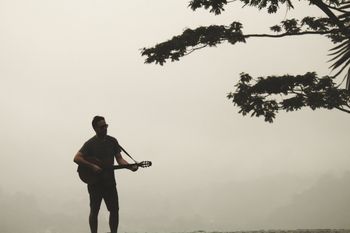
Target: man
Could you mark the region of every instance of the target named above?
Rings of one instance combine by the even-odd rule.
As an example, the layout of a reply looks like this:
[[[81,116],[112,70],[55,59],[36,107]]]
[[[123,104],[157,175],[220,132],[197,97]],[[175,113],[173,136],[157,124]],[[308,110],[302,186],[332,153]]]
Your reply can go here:
[[[89,168],[97,174],[101,173],[101,178],[95,184],[88,184],[88,189],[90,200],[90,209],[89,222],[91,233],[97,233],[98,225],[98,215],[101,203],[103,199],[110,214],[109,219],[109,224],[111,233],[117,233],[119,221],[119,211],[118,194],[117,192],[114,171],[110,169],[102,172],[104,166],[113,166],[115,157],[118,164],[123,165],[129,164],[121,155],[121,150],[117,141],[114,137],[107,135],[107,130],[108,126],[105,121],[104,117],[99,116],[95,116],[92,121],[92,125],[96,135],[87,141],[75,156],[74,158],[74,162],[81,166],[85,166]],[[135,171],[139,168],[136,164],[129,169]],[[92,159],[99,160],[100,166],[92,162]]]

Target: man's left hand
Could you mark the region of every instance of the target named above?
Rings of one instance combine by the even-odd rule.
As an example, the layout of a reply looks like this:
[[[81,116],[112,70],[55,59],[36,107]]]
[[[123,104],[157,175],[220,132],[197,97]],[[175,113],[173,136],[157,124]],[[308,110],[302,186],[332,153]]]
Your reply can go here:
[[[132,165],[130,168],[130,170],[134,172],[138,170],[138,165],[134,164],[136,165]]]

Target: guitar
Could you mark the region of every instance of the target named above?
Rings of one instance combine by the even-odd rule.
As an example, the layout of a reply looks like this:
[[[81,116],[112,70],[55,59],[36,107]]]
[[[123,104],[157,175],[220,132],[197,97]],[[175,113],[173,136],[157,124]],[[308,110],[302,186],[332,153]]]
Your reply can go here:
[[[85,183],[89,184],[93,184],[99,181],[103,175],[104,171],[112,169],[113,170],[129,168],[136,165],[136,166],[144,168],[149,167],[152,165],[152,161],[144,161],[136,163],[123,165],[114,165],[109,167],[105,167],[101,166],[101,164],[99,160],[95,159],[89,159],[89,161],[103,168],[102,172],[100,173],[96,173],[90,168],[86,166],[80,165],[78,166],[78,170],[79,178]]]

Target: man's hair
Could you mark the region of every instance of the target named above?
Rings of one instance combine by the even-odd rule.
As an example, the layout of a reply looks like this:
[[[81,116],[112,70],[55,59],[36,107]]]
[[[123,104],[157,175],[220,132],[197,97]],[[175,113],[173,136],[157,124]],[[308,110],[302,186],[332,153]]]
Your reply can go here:
[[[102,121],[100,120],[105,120],[104,117],[100,116],[95,116],[92,121],[92,126],[95,130],[95,128],[97,124],[97,122]]]

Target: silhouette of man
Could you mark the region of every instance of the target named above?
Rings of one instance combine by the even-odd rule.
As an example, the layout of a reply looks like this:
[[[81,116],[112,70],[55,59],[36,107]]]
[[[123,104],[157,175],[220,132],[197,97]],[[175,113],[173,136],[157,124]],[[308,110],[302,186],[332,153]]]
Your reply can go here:
[[[77,153],[74,158],[74,162],[81,166],[85,166],[93,170],[97,174],[102,172],[102,167],[89,161],[89,158],[98,159],[103,166],[110,166],[114,164],[114,157],[119,165],[129,164],[121,155],[121,150],[117,140],[107,134],[108,123],[107,125],[103,116],[95,116],[92,121],[92,126],[97,135],[85,142],[81,149]],[[116,187],[115,175],[113,170],[106,170],[98,181],[93,184],[88,184],[88,189],[90,200],[90,205],[89,224],[91,233],[97,233],[98,225],[98,215],[102,200],[103,199],[110,214],[109,217],[109,224],[111,233],[117,233],[119,221],[119,208],[118,195]],[[129,169],[135,171],[139,168],[136,164]]]

